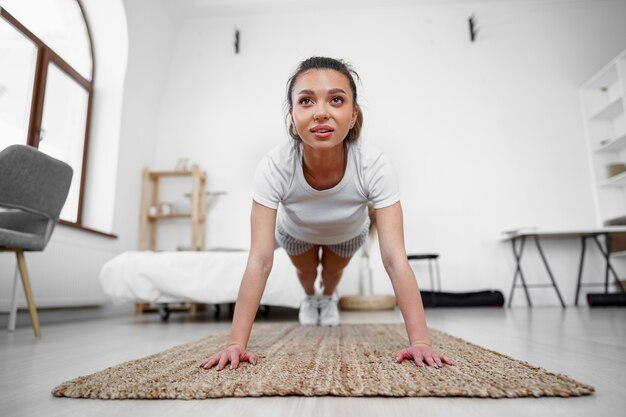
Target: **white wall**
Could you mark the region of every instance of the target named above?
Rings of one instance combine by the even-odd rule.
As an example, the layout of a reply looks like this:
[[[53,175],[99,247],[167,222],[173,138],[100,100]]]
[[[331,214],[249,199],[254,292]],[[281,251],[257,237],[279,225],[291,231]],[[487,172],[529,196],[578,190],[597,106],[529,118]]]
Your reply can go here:
[[[219,16],[184,19],[173,50],[171,69],[163,85],[163,96],[155,124],[156,151],[152,168],[172,168],[180,157],[188,157],[208,171],[209,189],[229,192],[214,202],[208,218],[208,246],[249,247],[250,186],[254,168],[264,152],[287,140],[282,110],[286,79],[302,59],[315,54],[344,58],[352,62],[363,79],[360,95],[365,115],[364,139],[389,153],[399,173],[405,219],[406,248],[409,252],[432,251],[440,252],[444,290],[503,289],[507,295],[513,274],[513,258],[509,244],[501,243],[500,231],[517,227],[573,228],[595,226],[595,214],[578,97],[578,86],[626,46],[626,1],[573,1],[459,2],[422,2],[416,6],[387,6],[332,10],[310,8],[285,12],[223,13]],[[573,298],[579,242],[563,244],[547,243],[545,247],[568,304]],[[190,233],[183,221],[161,227],[159,246],[168,250],[188,243]],[[534,248],[527,248],[527,275],[537,281],[546,279]],[[377,293],[392,292],[378,259],[375,273]],[[345,294],[356,289],[355,264],[351,266],[338,291]],[[537,303],[556,303],[552,290],[532,290]],[[474,13],[479,30],[477,42],[469,42],[467,18]],[[241,53],[235,56],[233,46],[235,27],[241,31]],[[168,199],[176,200],[181,195],[169,189]],[[425,283],[424,269],[418,269],[420,282]]]
[[[143,167],[152,165],[154,160],[160,104],[163,98],[163,85],[169,72],[177,28],[161,3],[148,0],[125,0],[124,4],[128,21],[129,41],[129,58],[124,90],[124,95],[116,193],[116,204],[114,230],[118,235],[120,250],[136,250],[138,244],[139,214],[141,187],[141,175]]]

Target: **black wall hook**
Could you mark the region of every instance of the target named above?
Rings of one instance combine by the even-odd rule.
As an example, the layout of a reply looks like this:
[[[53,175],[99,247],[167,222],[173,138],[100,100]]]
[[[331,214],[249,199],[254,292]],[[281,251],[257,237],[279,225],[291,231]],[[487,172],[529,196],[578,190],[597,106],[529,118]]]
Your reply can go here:
[[[470,38],[471,42],[475,42],[476,36],[478,34],[478,30],[476,26],[476,23],[474,14],[473,14],[469,17],[468,21],[469,25]]]
[[[240,31],[237,29],[236,28],[235,35],[235,39],[234,43],[235,53],[238,54],[239,52],[240,35]]]

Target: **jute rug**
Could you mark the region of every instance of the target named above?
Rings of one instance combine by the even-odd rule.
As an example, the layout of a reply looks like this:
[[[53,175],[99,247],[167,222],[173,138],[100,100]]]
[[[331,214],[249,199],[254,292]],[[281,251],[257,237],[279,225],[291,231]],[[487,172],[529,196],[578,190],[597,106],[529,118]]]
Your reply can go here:
[[[404,324],[359,324],[334,327],[302,327],[296,323],[256,323],[253,328],[249,348],[259,356],[258,364],[241,363],[238,369],[217,371],[200,369],[199,365],[204,358],[222,348],[229,337],[226,332],[172,348],[160,353],[121,364],[62,384],[53,390],[53,395],[61,397],[111,399],[201,399],[223,397],[304,395],[309,396],[448,396],[501,398],[505,397],[578,396],[590,394],[595,390],[590,386],[434,330],[430,330],[434,348],[450,357],[456,364],[438,369],[428,367],[418,368],[413,361],[394,362],[394,353],[408,346]]]

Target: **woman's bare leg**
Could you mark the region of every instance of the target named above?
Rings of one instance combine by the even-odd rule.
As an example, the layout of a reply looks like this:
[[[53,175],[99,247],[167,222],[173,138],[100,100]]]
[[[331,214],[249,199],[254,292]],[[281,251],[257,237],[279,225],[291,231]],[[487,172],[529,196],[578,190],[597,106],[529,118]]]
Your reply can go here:
[[[307,295],[314,295],[315,291],[314,284],[317,277],[317,268],[320,262],[319,253],[320,245],[314,245],[314,247],[305,253],[298,255],[288,255],[296,269],[297,274],[301,284],[303,287]]]
[[[342,276],[344,270],[352,257],[341,257],[332,252],[327,246],[323,246],[321,263],[322,265],[323,295],[332,295],[334,292]]]

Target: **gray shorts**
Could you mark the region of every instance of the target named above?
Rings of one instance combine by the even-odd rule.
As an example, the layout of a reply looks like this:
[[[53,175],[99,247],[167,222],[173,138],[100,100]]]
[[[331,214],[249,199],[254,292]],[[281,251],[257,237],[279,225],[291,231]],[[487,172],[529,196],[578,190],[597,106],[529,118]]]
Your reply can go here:
[[[293,256],[302,254],[313,248],[315,244],[299,240],[289,235],[277,222],[275,236],[277,244],[283,248],[287,253],[289,255]],[[327,245],[319,245],[328,247],[335,254],[340,257],[349,258],[353,256],[356,252],[364,243],[367,238],[369,231],[370,220],[368,219],[365,226],[359,235],[342,243]]]

